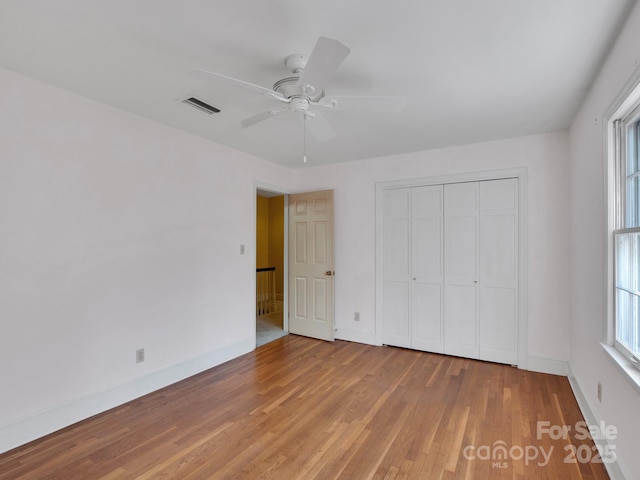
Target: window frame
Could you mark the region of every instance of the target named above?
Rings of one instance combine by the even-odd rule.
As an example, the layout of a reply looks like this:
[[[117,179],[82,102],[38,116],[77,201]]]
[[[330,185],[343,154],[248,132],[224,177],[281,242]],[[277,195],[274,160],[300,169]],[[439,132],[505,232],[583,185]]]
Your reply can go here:
[[[640,233],[640,213],[638,214],[636,226],[629,228],[625,226],[627,195],[626,189],[628,160],[627,153],[629,148],[627,132],[631,126],[635,125],[635,150],[636,161],[640,163],[640,84],[640,68],[627,86],[620,94],[608,112],[606,125],[607,187],[607,223],[606,238],[607,252],[606,261],[607,281],[606,285],[607,315],[604,348],[634,382],[635,386],[640,389],[640,351],[633,351],[617,338],[617,317],[618,313],[617,294],[619,290],[616,267],[617,259],[617,244],[619,235]],[[636,333],[640,328],[640,311],[636,316]],[[632,175],[640,176],[640,164]],[[640,278],[635,289],[640,291]],[[640,309],[640,299],[636,308]]]
[[[617,293],[624,292],[639,298],[638,290],[640,287],[636,283],[635,288],[623,288],[618,285],[618,273],[615,269],[617,264],[618,252],[614,254],[614,280],[613,286],[614,292],[614,331],[613,346],[636,368],[640,370],[640,351],[630,349],[628,345],[622,342],[619,338],[617,330],[618,326],[618,312],[620,308]],[[614,231],[614,251],[616,251],[618,243],[617,239],[621,236],[640,234],[640,227],[625,228]],[[640,313],[636,311],[635,316],[635,321],[636,325],[634,326],[636,339],[634,343],[638,344],[638,329],[640,329]],[[637,248],[634,252],[634,247],[630,245],[631,257],[637,256]],[[635,257],[628,260],[633,264],[639,261]],[[630,307],[640,309],[640,298],[635,306]]]

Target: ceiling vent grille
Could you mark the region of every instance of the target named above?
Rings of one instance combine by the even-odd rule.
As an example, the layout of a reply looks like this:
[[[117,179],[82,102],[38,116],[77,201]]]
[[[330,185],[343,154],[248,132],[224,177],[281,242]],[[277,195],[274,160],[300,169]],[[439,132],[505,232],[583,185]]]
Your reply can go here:
[[[189,97],[181,102],[192,106],[210,115],[221,112],[219,111],[221,110],[217,108],[210,105],[205,102],[194,97]]]

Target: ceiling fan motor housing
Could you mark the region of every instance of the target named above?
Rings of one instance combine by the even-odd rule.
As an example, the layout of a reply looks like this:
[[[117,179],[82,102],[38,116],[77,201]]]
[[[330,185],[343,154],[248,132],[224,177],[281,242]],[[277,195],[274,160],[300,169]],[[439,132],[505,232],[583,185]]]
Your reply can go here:
[[[276,82],[273,87],[273,90],[279,93],[286,98],[291,98],[300,97],[307,98],[309,101],[316,102],[322,98],[325,94],[324,89],[314,95],[314,92],[303,92],[302,88],[298,83],[300,76],[290,76],[282,79]]]

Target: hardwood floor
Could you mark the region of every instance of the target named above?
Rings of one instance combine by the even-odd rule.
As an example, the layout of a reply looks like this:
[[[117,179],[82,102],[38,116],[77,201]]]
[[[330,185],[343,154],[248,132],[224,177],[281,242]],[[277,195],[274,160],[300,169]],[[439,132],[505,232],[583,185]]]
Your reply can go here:
[[[507,366],[388,347],[376,347],[340,341],[330,343],[289,335],[230,362],[72,426],[0,456],[0,480],[9,479],[295,479],[604,479],[608,477],[602,464],[586,461],[594,451],[591,439],[582,439],[576,424],[583,420],[566,378],[523,371]],[[548,430],[565,425],[572,427],[568,435],[550,435]],[[581,458],[583,462],[565,463],[565,459]]]

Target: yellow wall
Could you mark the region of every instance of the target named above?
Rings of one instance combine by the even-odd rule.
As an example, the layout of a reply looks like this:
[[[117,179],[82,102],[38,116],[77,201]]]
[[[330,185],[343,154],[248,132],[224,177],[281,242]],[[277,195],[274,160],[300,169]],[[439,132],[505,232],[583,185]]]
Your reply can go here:
[[[284,196],[274,197],[269,199],[269,251],[268,255],[270,266],[276,267],[276,294],[280,295],[283,294],[284,278],[283,280],[284,268]]]
[[[276,292],[279,296],[283,294],[284,278],[284,196],[268,198],[259,196],[257,198],[257,209],[256,268],[276,267]]]
[[[256,268],[263,268],[271,266],[269,263],[269,198],[258,196],[257,201],[256,249]]]

